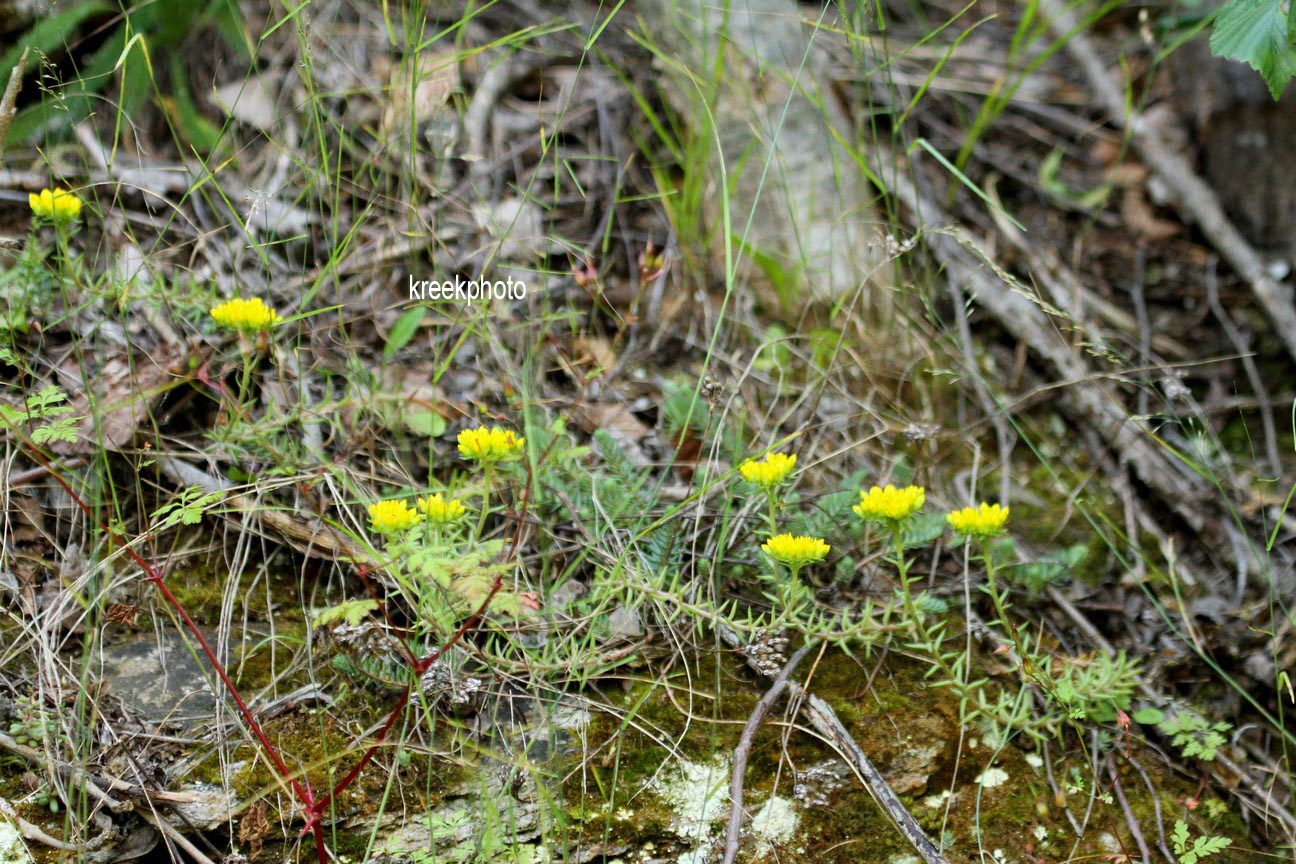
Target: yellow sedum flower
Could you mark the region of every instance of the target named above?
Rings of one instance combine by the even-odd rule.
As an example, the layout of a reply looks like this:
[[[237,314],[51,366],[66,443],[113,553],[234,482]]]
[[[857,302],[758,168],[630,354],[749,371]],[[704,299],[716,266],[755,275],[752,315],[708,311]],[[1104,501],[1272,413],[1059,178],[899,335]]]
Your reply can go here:
[[[795,536],[786,533],[771,537],[760,549],[775,560],[795,570],[808,564],[820,562],[826,557],[831,548],[823,539],[805,536]]]
[[[795,454],[770,453],[762,461],[746,460],[739,467],[740,473],[745,480],[768,491],[781,484],[787,480],[795,466],[797,458]]]
[[[444,525],[452,523],[463,517],[467,510],[457,498],[446,501],[440,492],[418,500],[418,508],[426,517],[428,521],[436,525]]]
[[[518,437],[512,432],[495,427],[490,428],[478,427],[479,428],[461,431],[458,436],[458,449],[463,458],[486,465],[513,460],[521,456],[526,439]]]
[[[52,190],[47,188],[29,195],[29,204],[34,215],[38,218],[58,223],[68,223],[78,218],[84,205],[81,199],[71,192],[60,187]]]
[[[282,318],[259,298],[246,299],[236,298],[211,309],[210,313],[219,326],[240,331],[267,331]]]
[[[969,507],[947,514],[947,522],[955,531],[969,538],[988,539],[1001,535],[1004,531],[1009,514],[1009,508],[1005,508],[998,504],[983,503],[978,507]]]
[[[851,509],[865,521],[898,523],[911,517],[922,509],[925,502],[925,491],[922,487],[910,486],[898,490],[892,485],[887,485],[884,489],[874,486],[866,493],[861,490],[861,501]]]
[[[373,530],[384,535],[393,535],[406,531],[420,523],[424,517],[403,501],[393,500],[378,502],[369,506],[368,510]]]

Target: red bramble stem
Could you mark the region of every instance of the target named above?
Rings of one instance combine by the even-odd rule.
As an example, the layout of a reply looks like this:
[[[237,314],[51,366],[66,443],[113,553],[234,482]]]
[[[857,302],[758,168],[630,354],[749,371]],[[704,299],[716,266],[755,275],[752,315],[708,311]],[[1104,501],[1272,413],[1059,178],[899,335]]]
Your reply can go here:
[[[71,498],[81,511],[115,543],[145,572],[147,581],[155,585],[166,601],[177,613],[202,649],[213,669],[234,702],[248,727],[261,744],[283,779],[290,784],[299,799],[305,801],[309,794],[296,779],[253,715],[200,629],[166,585],[161,571],[147,561],[109,527],[97,519],[90,507],[37,449],[29,446],[29,451]]]
[[[448,641],[425,658],[415,660],[411,665],[413,675],[371,745],[356,764],[333,789],[330,793],[316,803],[310,816],[321,817],[333,799],[348,787],[375,755],[411,697],[414,685],[447,651],[461,640],[481,619],[490,603],[502,586],[502,575],[497,575],[486,597],[476,611]]]
[[[162,570],[146,560],[107,525],[97,518],[90,507],[32,442],[11,426],[11,430],[21,438],[32,456],[64,490],[92,524],[96,524],[145,574],[145,580],[155,586],[197,642],[237,709],[246,727],[256,739],[282,779],[292,789],[306,820],[301,835],[312,833],[318,864],[328,864],[330,857],[325,844],[322,820],[334,800],[352,783],[375,756],[409,702],[415,685],[434,664],[481,622],[491,602],[502,588],[503,575],[497,575],[482,603],[448,640],[425,658],[417,658],[403,637],[392,635],[403,658],[414,673],[371,744],[357,762],[326,796],[317,799],[308,781],[297,777],[268,737],[198,626],[166,584]],[[507,555],[511,559],[519,547],[529,507],[532,476],[529,464],[521,496],[521,509]],[[392,623],[385,604],[368,578],[366,567],[358,564],[358,574],[386,620]]]

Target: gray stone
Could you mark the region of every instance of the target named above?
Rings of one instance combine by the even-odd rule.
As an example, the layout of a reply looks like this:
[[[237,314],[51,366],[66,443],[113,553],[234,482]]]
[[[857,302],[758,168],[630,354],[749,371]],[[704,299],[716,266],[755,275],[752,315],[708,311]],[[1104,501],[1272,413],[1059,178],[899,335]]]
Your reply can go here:
[[[157,723],[166,720],[209,719],[216,709],[217,698],[209,683],[212,672],[196,643],[191,650],[180,632],[168,627],[132,634],[124,641],[103,644],[101,674],[113,693],[146,720]],[[204,633],[205,637],[214,644],[214,634]]]
[[[656,42],[680,62],[668,66],[666,95],[707,140],[705,163],[685,166],[685,171],[702,171],[706,188],[700,199],[718,262],[723,260],[722,183],[729,182],[730,227],[735,253],[740,239],[749,247],[742,255],[739,278],[778,289],[785,280],[796,292],[796,298],[838,299],[874,280],[882,286],[889,278],[880,219],[871,203],[863,175],[840,142],[855,138],[850,122],[836,100],[807,31],[802,27],[799,6],[791,0],[739,0],[719,4],[704,0],[647,0],[638,4]],[[884,313],[891,299],[883,287],[864,297],[862,307]],[[711,82],[710,73],[723,44],[725,61],[719,82]],[[831,27],[812,34],[814,40],[831,39]],[[713,134],[704,125],[708,118],[716,124]]]

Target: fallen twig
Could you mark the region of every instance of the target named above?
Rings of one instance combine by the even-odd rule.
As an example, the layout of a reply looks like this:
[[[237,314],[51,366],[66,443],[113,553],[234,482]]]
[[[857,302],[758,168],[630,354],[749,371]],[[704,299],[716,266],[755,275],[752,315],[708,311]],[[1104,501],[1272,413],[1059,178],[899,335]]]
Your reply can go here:
[[[803,686],[793,681],[787,681],[787,687],[794,700],[807,700],[807,714],[812,724],[846,760],[869,793],[926,864],[950,864],[891,789],[880,772],[854,740],[831,706],[823,699],[807,692]],[[728,626],[721,624],[717,628],[722,639],[733,648],[740,648],[743,644],[741,637]],[[752,657],[747,657],[748,665],[759,673]]]
[[[829,704],[820,697],[809,693],[806,697],[808,714],[812,723],[847,760],[870,794],[901,833],[912,845],[926,864],[948,864],[946,859],[888,785],[881,773],[856,743]],[[803,689],[794,683],[789,683],[795,694]]]
[[[730,791],[731,807],[727,830],[723,864],[732,864],[737,856],[742,819],[742,807],[745,770],[756,733],[766,715],[789,684],[789,676],[814,646],[806,645],[793,654],[775,678],[770,688],[758,702],[748,719],[734,753]]]
[[[8,800],[0,796],[0,813],[13,822],[25,839],[37,842],[56,850],[74,852],[82,847],[78,844],[64,842],[51,836],[35,825],[22,818]]]
[[[918,227],[926,229],[926,244],[954,284],[960,286],[997,319],[1001,325],[1052,367],[1063,391],[1063,405],[1082,422],[1092,428],[1192,529],[1201,531],[1206,518],[1200,505],[1203,482],[1164,454],[1166,449],[1144,425],[1128,414],[1115,399],[1095,383],[1096,376],[1067,342],[1058,336],[1048,314],[1065,314],[1053,309],[1036,296],[1031,296],[1012,276],[996,266],[987,251],[971,237],[939,228],[953,223],[931,198],[921,192],[905,171],[887,171],[884,166],[900,164],[899,157],[888,147],[878,142],[869,153],[873,169],[889,179],[891,193],[911,212]]]
[[[1054,32],[1066,40],[1068,50],[1078,62],[1102,106],[1114,124],[1128,131],[1133,146],[1146,166],[1164,182],[1181,216],[1197,224],[1225,260],[1250,286],[1253,294],[1273,323],[1276,334],[1292,357],[1296,359],[1296,312],[1290,288],[1269,277],[1263,260],[1227,216],[1210,186],[1198,176],[1187,160],[1168,145],[1155,127],[1139,114],[1127,115],[1126,88],[1110,73],[1072,11],[1057,0],[1043,0],[1041,10],[1051,21]]]
[[[78,788],[84,790],[86,794],[114,813],[120,813],[132,810],[134,806],[128,801],[121,801],[111,796],[98,785],[95,779],[83,770],[71,765],[53,760],[52,765],[57,774]],[[23,758],[35,766],[45,766],[49,760],[42,751],[16,743],[15,739],[0,731],[0,748]],[[98,781],[118,792],[137,792],[137,788],[119,781],[103,778]]]
[[[1212,772],[1223,787],[1232,789],[1241,784],[1258,802],[1251,802],[1254,811],[1267,821],[1275,821],[1291,841],[1296,838],[1296,818],[1288,804],[1278,800],[1272,790],[1265,789],[1250,773],[1224,753],[1218,752],[1213,764],[1218,769]],[[1085,617],[1082,613],[1055,588],[1049,588],[1049,597],[1078,624],[1099,650],[1114,654],[1115,648]],[[1139,683],[1139,692],[1142,697],[1157,703],[1164,701],[1164,694],[1159,693],[1144,681]]]
[[[12,69],[3,95],[0,99],[0,157],[3,157],[5,140],[9,128],[16,113],[16,99],[21,88],[27,60],[30,48],[23,50],[18,62]]]
[[[1244,336],[1220,301],[1216,260],[1213,256],[1207,267],[1205,283],[1207,302],[1210,309],[1234,348],[1247,376],[1248,381],[1260,404],[1259,410],[1264,434],[1265,454],[1271,476],[1282,479],[1282,461],[1279,451],[1277,430],[1273,417],[1272,405],[1262,376],[1255,361],[1255,355]],[[1234,601],[1241,606],[1242,598],[1239,594]]]
[[[169,841],[174,843],[192,857],[199,864],[216,864],[207,856],[193,843],[189,840],[174,826],[169,821],[147,808],[141,808],[138,812],[142,819],[162,833]]]
[[[498,103],[512,85],[535,69],[535,60],[528,61],[511,52],[505,54],[489,65],[479,81],[463,119],[464,136],[467,142],[464,158],[469,162],[469,180],[474,191],[481,199],[488,199],[490,194],[488,187],[494,168],[487,156],[490,139],[489,130],[491,117]]]
[[[227,492],[230,496],[221,503],[247,514],[253,514],[290,544],[293,548],[306,555],[340,561],[348,561],[359,566],[376,567],[376,562],[356,544],[320,523],[303,517],[299,514],[268,508],[251,497],[239,493],[234,485],[207,472],[187,461],[169,456],[159,456],[158,464],[164,475],[180,486],[197,486],[207,493]]]
[[[1114,755],[1108,752],[1107,759],[1107,769],[1112,782],[1112,789],[1121,808],[1127,825],[1139,848],[1142,858],[1142,864],[1148,864],[1151,860],[1151,853],[1138,822],[1130,807],[1117,773]]]
[[[1157,791],[1147,773],[1135,759],[1127,759],[1128,763],[1139,773],[1149,793],[1149,797],[1154,807],[1155,818],[1158,835],[1158,847],[1167,861],[1174,861],[1175,859],[1166,840],[1161,804]]]

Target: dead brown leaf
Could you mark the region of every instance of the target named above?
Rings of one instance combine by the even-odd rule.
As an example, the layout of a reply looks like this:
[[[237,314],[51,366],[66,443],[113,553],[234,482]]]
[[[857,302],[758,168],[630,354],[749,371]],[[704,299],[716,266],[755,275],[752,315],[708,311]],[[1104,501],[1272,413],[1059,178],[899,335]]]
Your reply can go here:
[[[238,843],[247,845],[249,860],[256,860],[262,852],[263,840],[270,834],[270,826],[264,802],[256,802],[247,808],[240,820],[238,835]]]
[[[401,128],[407,128],[411,117],[416,125],[432,118],[444,111],[452,94],[461,87],[458,51],[449,50],[426,52],[418,56],[416,68],[412,71],[405,65],[398,66],[393,72],[387,92],[388,100],[383,116],[383,130],[388,133]]]
[[[595,431],[601,429],[606,431],[635,465],[648,466],[651,462],[641,447],[641,442],[651,433],[651,429],[634,415],[624,404],[605,402],[584,404],[578,407],[574,413],[574,418],[584,431],[591,434]]]
[[[83,455],[95,452],[100,448],[120,452],[131,445],[138,430],[162,396],[183,373],[184,362],[195,350],[206,354],[206,348],[196,343],[166,343],[147,353],[129,355],[122,353],[110,357],[88,374],[76,367],[64,368],[61,378],[73,396],[70,404],[74,416],[82,417],[76,442],[55,442],[51,449],[63,455]],[[84,373],[89,380],[81,382]]]
[[[682,481],[686,483],[691,483],[703,451],[703,440],[695,431],[687,427],[672,438],[672,443],[676,446],[675,468]]]
[[[1141,164],[1133,162],[1123,162],[1112,166],[1105,173],[1106,181],[1117,187],[1123,188],[1142,184],[1146,182],[1148,174],[1146,167]]]
[[[595,377],[613,368],[617,360],[617,355],[606,338],[595,336],[584,336],[575,338],[572,344],[576,351],[575,361],[581,365],[587,365],[591,367],[591,377]]]
[[[1146,200],[1145,191],[1142,186],[1130,186],[1125,189],[1121,201],[1121,215],[1125,224],[1142,239],[1155,243],[1164,241],[1180,233],[1182,226],[1178,223],[1158,218]]]

